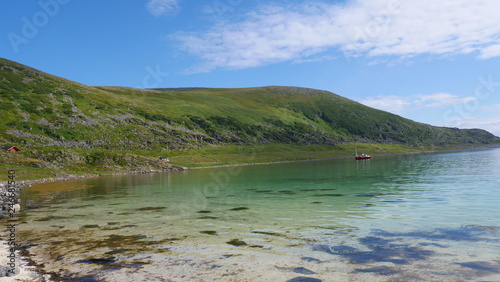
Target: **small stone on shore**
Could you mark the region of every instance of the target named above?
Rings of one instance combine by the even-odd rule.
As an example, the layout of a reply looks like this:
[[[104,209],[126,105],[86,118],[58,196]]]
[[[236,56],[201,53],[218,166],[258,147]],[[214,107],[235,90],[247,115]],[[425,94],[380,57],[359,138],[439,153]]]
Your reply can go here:
[[[0,277],[11,277],[16,275],[20,273],[20,269],[19,268],[15,268],[13,269],[7,266],[0,266]]]

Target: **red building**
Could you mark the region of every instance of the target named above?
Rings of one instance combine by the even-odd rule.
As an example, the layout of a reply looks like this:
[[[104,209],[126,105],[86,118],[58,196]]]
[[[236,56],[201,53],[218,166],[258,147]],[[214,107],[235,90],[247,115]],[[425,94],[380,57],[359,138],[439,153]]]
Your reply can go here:
[[[15,146],[4,146],[6,147],[2,147],[1,150],[9,152],[18,152],[22,150]]]

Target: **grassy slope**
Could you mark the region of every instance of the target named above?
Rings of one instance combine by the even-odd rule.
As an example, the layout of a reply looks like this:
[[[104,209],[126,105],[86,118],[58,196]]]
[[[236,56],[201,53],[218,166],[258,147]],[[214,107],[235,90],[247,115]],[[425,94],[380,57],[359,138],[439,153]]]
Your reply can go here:
[[[197,166],[348,156],[352,154],[354,147],[365,148],[368,153],[381,153],[500,144],[500,139],[483,130],[463,130],[436,127],[411,121],[389,113],[373,109],[329,92],[295,87],[272,87],[229,89],[192,89],[180,91],[143,90],[120,87],[91,87],[50,75],[8,60],[0,59],[0,145],[16,145],[22,148],[22,152],[16,154],[0,153],[2,169],[14,168],[26,173],[26,179],[50,176],[56,173],[88,173],[160,168],[166,166],[156,160],[159,155],[169,155],[174,164]]]

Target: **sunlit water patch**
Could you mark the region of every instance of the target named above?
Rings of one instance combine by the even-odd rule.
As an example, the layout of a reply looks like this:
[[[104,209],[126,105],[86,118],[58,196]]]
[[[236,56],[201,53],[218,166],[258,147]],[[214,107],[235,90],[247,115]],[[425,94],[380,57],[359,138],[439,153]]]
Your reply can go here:
[[[46,271],[58,273],[68,278],[82,278],[103,281],[229,281],[337,281],[445,281],[500,281],[500,224],[498,203],[500,199],[500,149],[465,152],[381,157],[367,161],[339,160],[207,169],[161,174],[106,177],[38,185],[25,190],[22,197],[25,208],[20,215],[19,235],[36,262],[43,263]]]

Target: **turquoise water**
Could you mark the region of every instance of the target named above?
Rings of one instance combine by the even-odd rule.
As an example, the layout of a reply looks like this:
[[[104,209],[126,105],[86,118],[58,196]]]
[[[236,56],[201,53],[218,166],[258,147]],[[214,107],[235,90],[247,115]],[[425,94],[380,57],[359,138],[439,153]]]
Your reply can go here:
[[[299,277],[306,277],[330,281],[500,281],[500,148],[462,152],[378,157],[368,161],[336,160],[190,170],[173,173],[106,177],[39,185],[25,190],[22,199],[26,208],[21,215],[20,235],[37,262],[45,264],[45,269],[69,278],[85,277],[85,281],[286,281]]]

